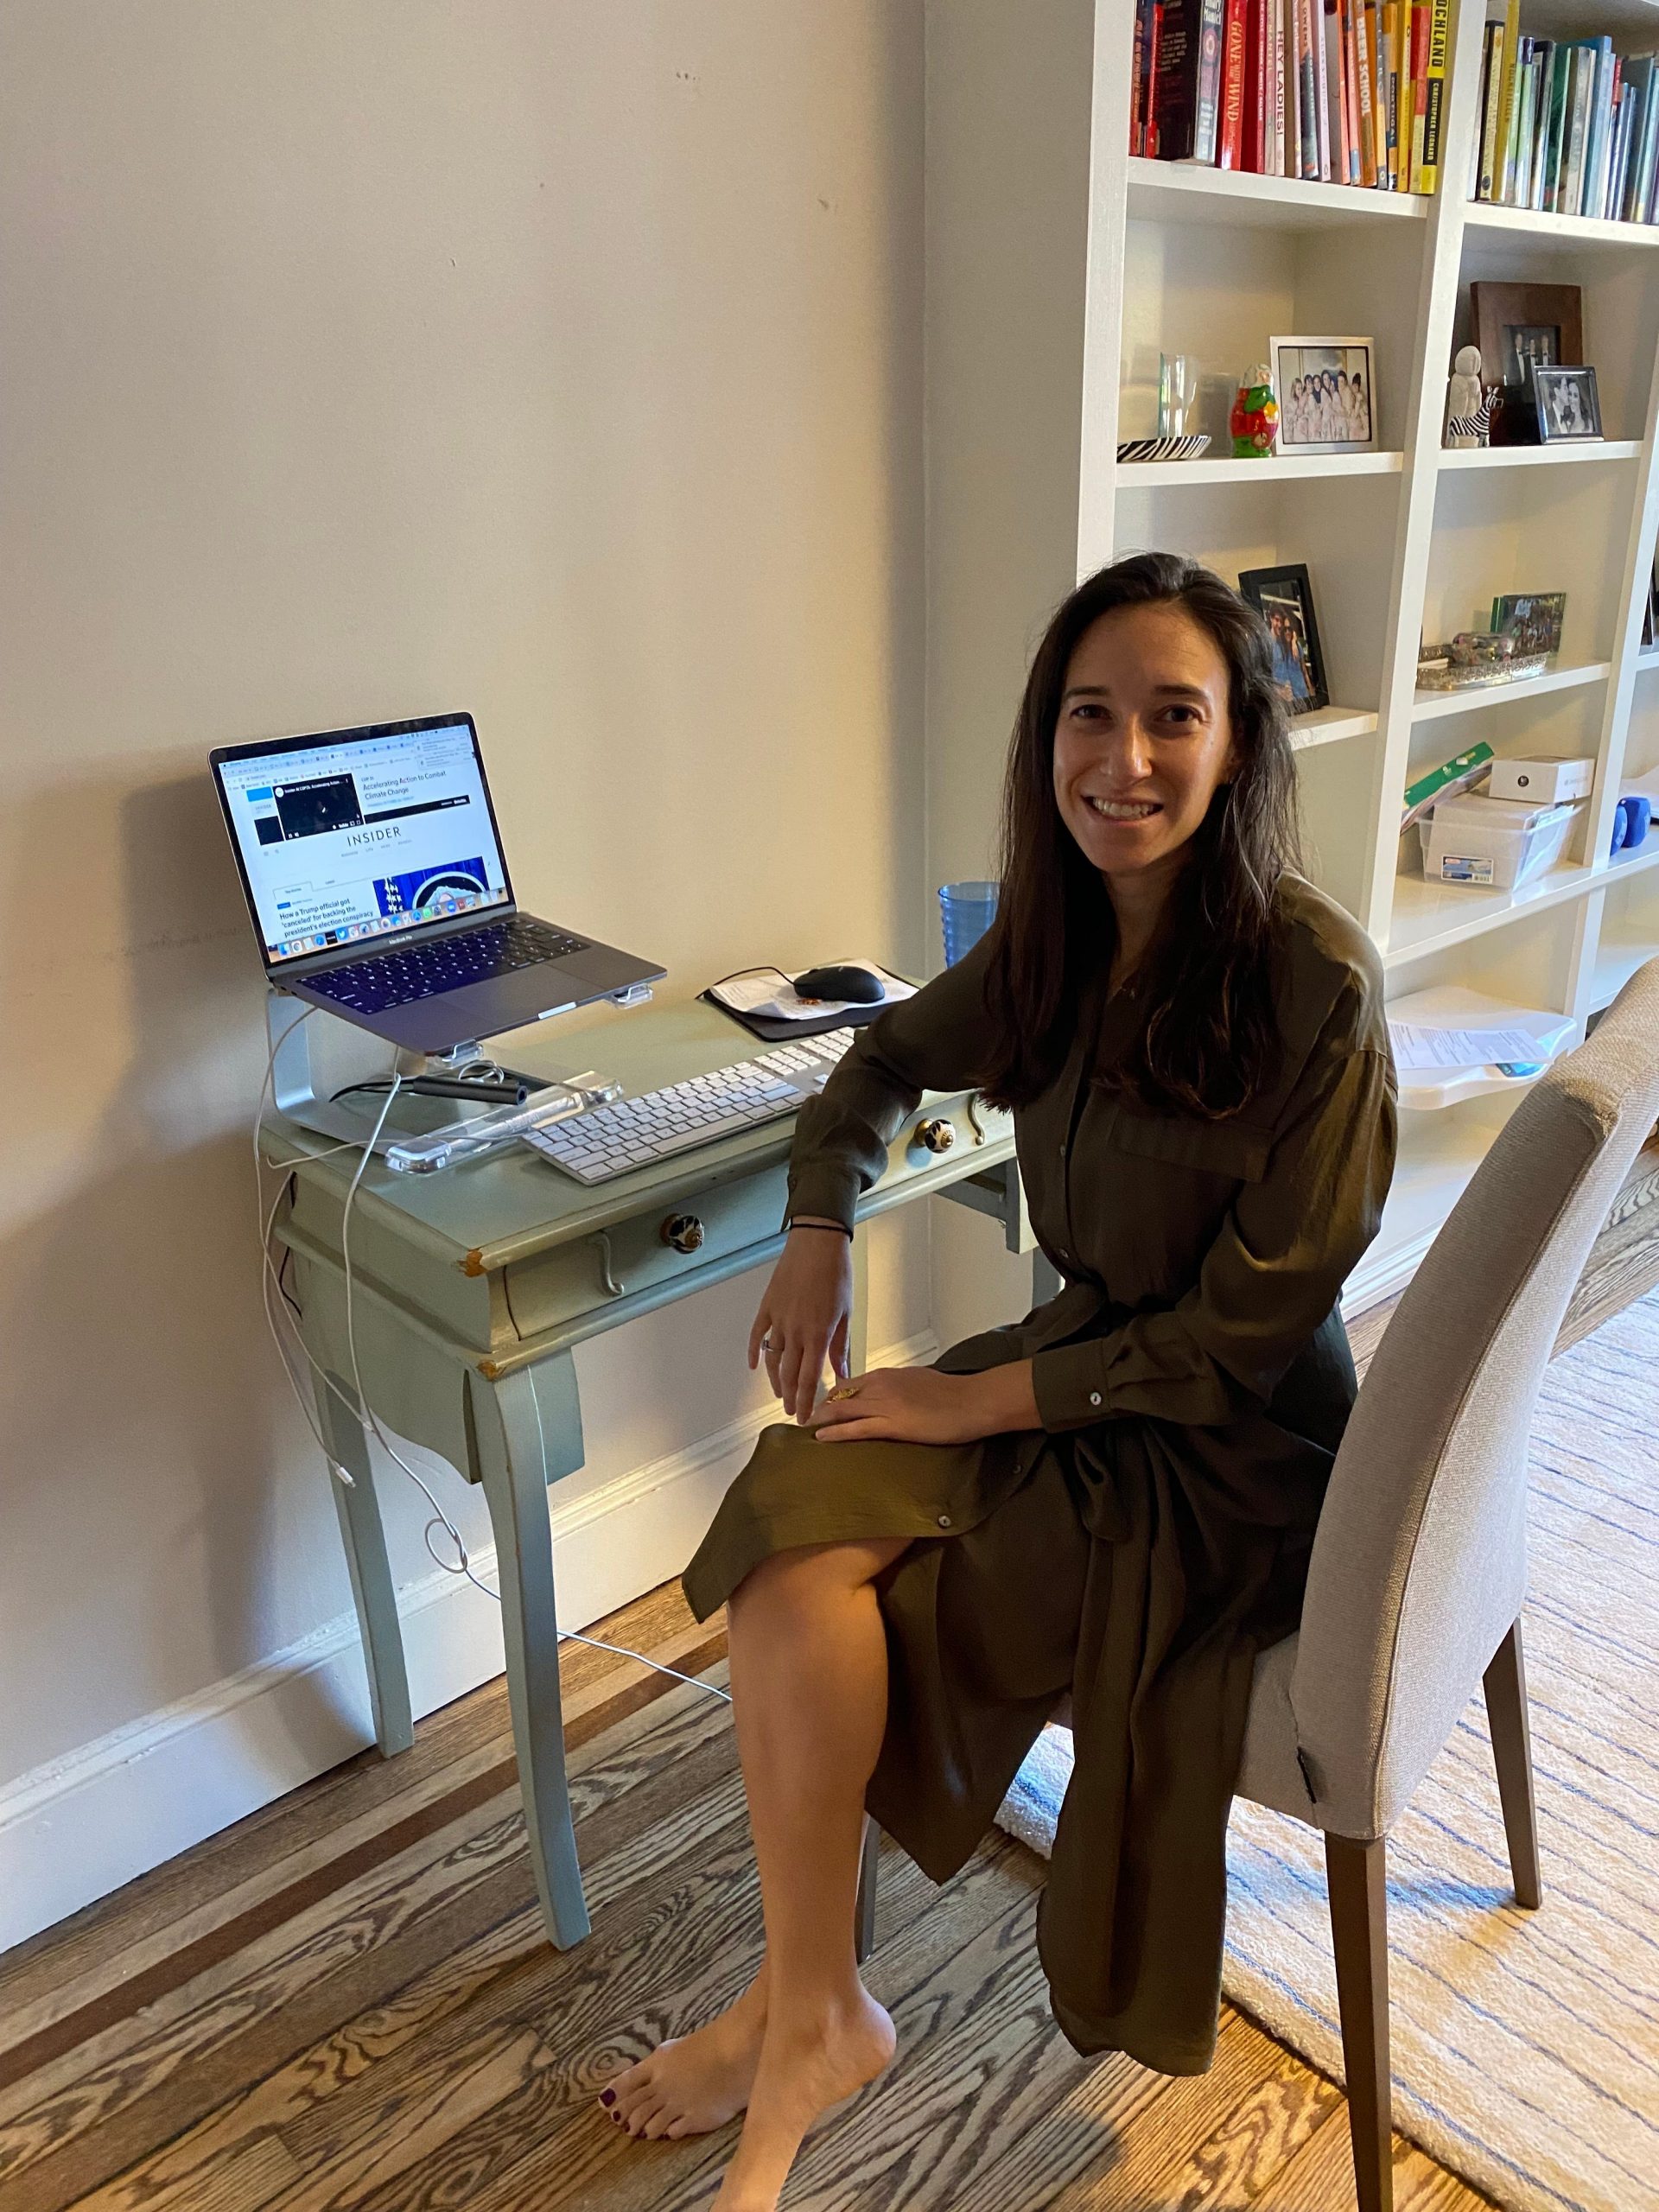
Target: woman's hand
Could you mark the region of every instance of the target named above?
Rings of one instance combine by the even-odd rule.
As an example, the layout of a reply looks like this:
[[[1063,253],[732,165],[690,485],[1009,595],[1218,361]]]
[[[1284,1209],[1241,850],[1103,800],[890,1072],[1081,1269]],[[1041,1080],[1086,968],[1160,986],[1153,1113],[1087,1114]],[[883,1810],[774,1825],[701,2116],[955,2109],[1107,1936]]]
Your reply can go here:
[[[848,1395],[830,1395],[810,1419],[821,1442],[876,1439],[941,1445],[974,1441],[990,1435],[1041,1427],[1032,1383],[1032,1363],[1027,1359],[970,1375],[949,1375],[931,1368],[881,1369],[869,1371],[842,1386]]]
[[[787,1414],[804,1424],[810,1414],[827,1357],[839,1376],[845,1374],[853,1285],[850,1240],[833,1224],[829,1227],[793,1227],[763,1295],[751,1333],[747,1361],[752,1370],[764,1356],[771,1385]]]

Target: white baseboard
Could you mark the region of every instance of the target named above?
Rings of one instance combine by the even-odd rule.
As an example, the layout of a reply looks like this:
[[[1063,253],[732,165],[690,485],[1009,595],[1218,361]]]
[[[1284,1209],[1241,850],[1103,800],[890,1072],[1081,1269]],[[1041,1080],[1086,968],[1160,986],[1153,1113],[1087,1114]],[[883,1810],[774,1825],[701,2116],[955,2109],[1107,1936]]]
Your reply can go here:
[[[0,1950],[20,1942],[351,1757],[373,1740],[356,1618],[349,1612],[239,1674],[149,1715],[0,1788]],[[685,1449],[634,1470],[581,1498],[551,1515],[563,1627],[576,1630],[678,1574],[689,1560],[757,1433],[777,1415],[766,1406]],[[417,1717],[443,1706],[502,1672],[502,1635],[498,1609],[465,1581],[436,1571],[398,1592],[413,1707]],[[872,1364],[904,1365],[933,1357],[938,1346],[930,1333],[873,1355]],[[494,1552],[480,1548],[473,1563],[486,1582],[493,1580]]]
[[[1344,1287],[1342,1303],[1344,1314],[1351,1319],[1391,1298],[1411,1280],[1433,1242],[1437,1230],[1428,1230],[1408,1243],[1375,1257],[1371,1253],[1364,1256]]]

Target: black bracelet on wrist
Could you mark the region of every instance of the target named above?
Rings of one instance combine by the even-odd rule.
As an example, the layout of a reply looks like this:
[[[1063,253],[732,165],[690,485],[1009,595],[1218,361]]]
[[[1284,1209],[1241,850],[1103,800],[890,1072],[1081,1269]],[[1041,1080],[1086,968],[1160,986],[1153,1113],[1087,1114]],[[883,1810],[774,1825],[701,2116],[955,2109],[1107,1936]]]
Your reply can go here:
[[[820,1221],[800,1221],[791,1220],[785,1224],[788,1232],[800,1228],[825,1230],[843,1235],[850,1241],[854,1233],[852,1229],[842,1224]]]

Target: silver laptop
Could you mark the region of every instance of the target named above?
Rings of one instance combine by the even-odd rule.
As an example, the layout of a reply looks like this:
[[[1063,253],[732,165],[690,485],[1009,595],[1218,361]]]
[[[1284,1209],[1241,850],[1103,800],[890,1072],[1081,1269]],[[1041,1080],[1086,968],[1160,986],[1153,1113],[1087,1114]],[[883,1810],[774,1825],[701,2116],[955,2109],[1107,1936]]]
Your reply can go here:
[[[396,1045],[434,1053],[608,996],[620,997],[663,976],[662,967],[519,911],[513,896],[472,716],[459,713],[213,750],[210,761],[269,980]]]

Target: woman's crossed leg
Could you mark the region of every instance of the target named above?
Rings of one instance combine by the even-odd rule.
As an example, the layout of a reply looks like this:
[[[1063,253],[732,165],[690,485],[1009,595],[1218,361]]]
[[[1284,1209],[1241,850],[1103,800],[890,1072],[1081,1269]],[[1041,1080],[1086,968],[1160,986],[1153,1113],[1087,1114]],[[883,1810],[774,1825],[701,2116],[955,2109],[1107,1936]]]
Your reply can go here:
[[[678,2137],[716,2128],[747,2107],[742,2137],[716,2202],[716,2212],[772,2212],[804,2135],[826,2108],[855,2093],[885,2068],[895,2046],[891,2019],[862,1987],[854,1951],[854,1923],[865,1791],[880,1751],[887,1717],[887,1650],[874,1581],[906,1549],[906,1540],[871,1539],[794,1548],[774,1554],[749,1574],[729,1600],[728,1629],[734,1720],[760,1879],[766,1955],[754,1982],[724,2015],[692,2035],[670,2041],[615,2079],[601,2099],[613,2120],[638,2136]]]

